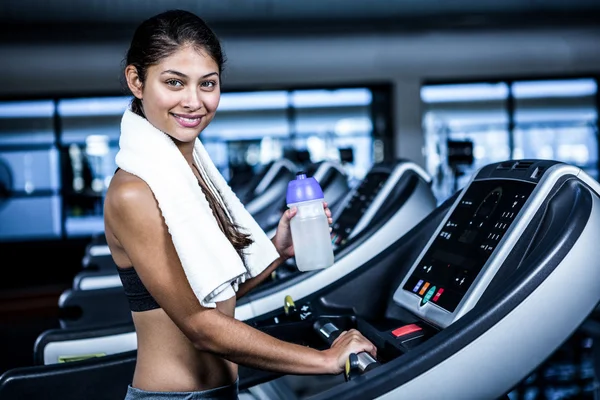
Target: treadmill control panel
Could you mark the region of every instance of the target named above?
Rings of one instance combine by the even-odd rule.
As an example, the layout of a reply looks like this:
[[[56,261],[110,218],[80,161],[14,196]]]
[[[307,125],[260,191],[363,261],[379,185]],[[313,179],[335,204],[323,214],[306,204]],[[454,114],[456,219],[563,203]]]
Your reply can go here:
[[[419,303],[417,309],[430,302],[450,313],[455,311],[477,277],[481,274],[484,267],[534,189],[536,184],[513,180],[484,180],[473,182],[462,197],[425,253],[411,270],[408,277],[401,286],[402,290],[410,292],[412,300],[417,296]]]
[[[365,177],[334,222],[332,227],[331,238],[334,248],[345,244],[353,230],[373,201],[390,176],[390,172],[376,171],[371,171]]]

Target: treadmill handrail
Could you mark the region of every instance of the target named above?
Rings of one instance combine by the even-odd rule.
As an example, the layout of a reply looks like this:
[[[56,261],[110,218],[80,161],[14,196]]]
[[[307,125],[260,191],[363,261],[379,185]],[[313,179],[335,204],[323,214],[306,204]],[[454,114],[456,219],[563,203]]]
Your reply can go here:
[[[5,371],[0,377],[0,398],[4,400],[39,399],[51,399],[58,395],[61,400],[104,400],[108,398],[124,398],[127,390],[127,385],[131,382],[136,361],[137,349],[128,352],[73,362],[49,365],[19,367]],[[122,384],[114,385],[116,381]]]
[[[356,235],[368,225],[381,207],[390,193],[394,189],[393,185],[385,184],[381,191],[375,196],[371,205],[365,214],[359,220],[350,234],[349,239]],[[408,171],[411,171],[419,176],[427,183],[431,182],[431,178],[427,174],[420,166],[412,162],[404,162],[397,165],[392,169],[391,174],[386,183],[396,181]]]
[[[126,349],[126,351],[120,350],[119,353],[133,350],[137,347],[130,342],[137,342],[135,328],[132,323],[123,324],[96,328],[66,328],[68,329],[57,328],[49,329],[41,333],[35,340],[33,353],[34,365],[45,365],[58,363],[61,356],[78,355],[93,353],[101,353],[106,354],[106,346],[97,346],[97,343],[118,343],[120,349]],[[87,351],[83,348],[90,348]]]
[[[122,287],[122,282],[115,267],[115,271],[89,271],[84,269],[75,275],[72,286],[73,290],[91,290],[111,288],[116,287]]]
[[[338,171],[341,175],[346,176],[347,174],[339,164],[331,162],[332,161],[322,161],[324,162],[320,163],[317,169],[313,175],[313,176],[320,184],[325,175],[329,169],[334,169]]]
[[[264,177],[259,183],[254,191],[256,193],[261,193],[267,189],[271,184],[273,180],[281,169],[287,168],[290,172],[295,173],[298,167],[291,161],[287,159],[281,159],[276,161],[272,166],[267,172]]]

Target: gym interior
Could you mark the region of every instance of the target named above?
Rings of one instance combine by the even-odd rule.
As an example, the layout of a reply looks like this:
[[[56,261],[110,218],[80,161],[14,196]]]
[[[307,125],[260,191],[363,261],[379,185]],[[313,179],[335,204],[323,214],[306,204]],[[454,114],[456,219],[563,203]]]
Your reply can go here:
[[[409,0],[322,2],[182,0],[176,6],[199,14],[220,36],[227,57],[218,112],[200,138],[218,169],[262,229],[272,236],[284,210],[287,185],[300,171],[319,181],[333,216],[331,240],[336,263],[321,271],[300,272],[291,259],[236,306],[236,318],[284,340],[325,349],[342,329],[357,328],[378,347],[379,360],[361,353],[348,360],[345,376],[285,376],[240,368],[241,396],[249,400],[292,399],[600,399],[600,258],[595,253],[600,226],[600,170],[598,124],[600,100],[600,2],[589,0],[416,2]],[[103,202],[116,165],[122,114],[132,99],[121,79],[124,58],[133,29],[143,19],[174,6],[168,1],[136,2],[113,0],[74,3],[66,1],[3,0],[0,8],[0,236],[0,398],[65,399],[69,398],[122,399],[135,362],[135,334],[128,305],[104,236]]]

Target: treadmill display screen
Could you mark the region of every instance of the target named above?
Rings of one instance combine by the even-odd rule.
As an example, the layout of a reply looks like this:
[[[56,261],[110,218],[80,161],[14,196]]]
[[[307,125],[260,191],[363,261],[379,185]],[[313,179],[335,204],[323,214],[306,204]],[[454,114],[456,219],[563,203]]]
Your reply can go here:
[[[535,184],[521,181],[488,180],[474,182],[467,190],[439,233],[402,288],[421,297],[421,306],[430,301],[449,312],[454,312],[511,224],[534,189]]]

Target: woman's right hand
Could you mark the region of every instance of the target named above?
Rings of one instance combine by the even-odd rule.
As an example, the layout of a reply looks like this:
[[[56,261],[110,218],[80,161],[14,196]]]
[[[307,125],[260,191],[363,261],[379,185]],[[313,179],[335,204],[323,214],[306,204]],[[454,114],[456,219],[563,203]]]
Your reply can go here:
[[[330,373],[337,374],[344,372],[346,362],[351,353],[355,353],[368,352],[373,358],[377,359],[377,347],[374,345],[356,329],[349,329],[351,330],[344,331],[335,339],[330,348],[324,351],[331,360],[328,364],[331,370]]]

